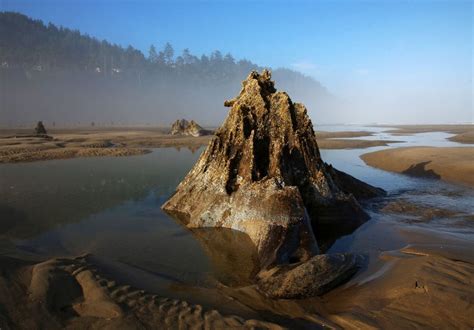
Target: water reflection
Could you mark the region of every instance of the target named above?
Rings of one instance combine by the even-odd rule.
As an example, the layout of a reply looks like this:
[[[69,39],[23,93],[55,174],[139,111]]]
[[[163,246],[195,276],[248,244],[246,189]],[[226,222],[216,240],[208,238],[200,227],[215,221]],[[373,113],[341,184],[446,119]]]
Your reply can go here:
[[[175,282],[183,282],[197,284],[205,284],[212,271],[207,256],[191,232],[165,215],[160,209],[163,198],[158,198],[155,193],[151,193],[143,200],[125,202],[119,206],[94,214],[77,223],[65,224],[49,230],[33,238],[22,240],[17,240],[17,247],[44,256],[68,255],[73,256],[85,253],[90,253],[108,260],[113,260],[165,278],[171,279]]]
[[[256,247],[247,234],[227,228],[203,228],[201,229],[192,229],[191,231],[211,261],[214,275],[218,281],[226,285],[233,286],[250,284],[251,280],[258,271],[258,260]]]
[[[1,164],[0,169],[0,217],[2,221],[0,225],[0,235],[12,238],[29,238],[63,224],[81,221],[91,215],[118,205],[126,201],[139,201],[146,197],[152,189],[158,195],[168,196],[199,156],[200,152],[193,153],[186,150],[177,153],[173,148],[155,149],[148,155],[118,158],[114,157],[69,159],[20,164]]]

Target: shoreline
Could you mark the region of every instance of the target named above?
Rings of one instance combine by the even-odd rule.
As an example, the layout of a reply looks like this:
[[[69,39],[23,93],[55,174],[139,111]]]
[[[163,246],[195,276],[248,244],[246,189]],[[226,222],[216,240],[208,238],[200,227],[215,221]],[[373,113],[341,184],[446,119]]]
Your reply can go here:
[[[193,151],[207,144],[211,136],[192,137],[188,136],[176,136],[165,134],[161,130],[123,131],[119,130],[61,131],[57,133],[53,130],[51,136],[27,136],[19,135],[12,137],[11,132],[0,132],[0,163],[15,163],[59,159],[67,159],[79,157],[124,156],[142,155],[152,151],[148,149],[165,147],[188,148]]]
[[[447,181],[453,183],[474,187],[474,147],[461,147],[405,147],[381,150],[364,154],[360,157],[367,165],[388,171],[419,177]]]
[[[142,155],[152,152],[148,149],[128,148],[76,148],[46,149],[3,155],[2,156],[0,150],[0,163],[15,163],[32,162],[50,160],[59,160],[83,157],[120,157]]]

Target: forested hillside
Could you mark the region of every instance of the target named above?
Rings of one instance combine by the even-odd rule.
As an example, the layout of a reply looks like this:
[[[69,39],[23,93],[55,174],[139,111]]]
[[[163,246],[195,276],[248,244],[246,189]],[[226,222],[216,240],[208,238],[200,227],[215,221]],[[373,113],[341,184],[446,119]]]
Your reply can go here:
[[[186,49],[180,54],[176,54],[171,44],[167,43],[162,50],[157,50],[152,44],[147,55],[131,46],[126,48],[82,34],[78,31],[43,23],[18,13],[0,12],[0,57],[1,101],[0,122],[2,126],[28,125],[38,120],[66,125],[86,125],[93,121],[99,125],[138,124],[165,125],[177,118],[183,117],[195,119],[206,125],[218,125],[227,114],[222,104],[224,99],[233,97],[239,90],[241,80],[253,69],[262,69],[248,60],[236,60],[229,54],[223,55],[219,50],[207,55],[196,56]],[[317,108],[322,112],[328,109],[328,102],[332,102],[332,98],[318,82],[297,72],[286,69],[277,69],[272,72],[278,88],[286,90],[298,100],[303,102],[314,112]]]

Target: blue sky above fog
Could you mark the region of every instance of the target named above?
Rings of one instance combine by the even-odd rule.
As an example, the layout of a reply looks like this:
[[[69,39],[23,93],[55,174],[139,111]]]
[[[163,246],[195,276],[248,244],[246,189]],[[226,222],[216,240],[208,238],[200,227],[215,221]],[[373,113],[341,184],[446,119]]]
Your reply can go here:
[[[472,84],[473,6],[471,1],[238,1],[96,1],[88,0],[40,1],[0,0],[2,10],[17,11],[39,19],[79,30],[93,36],[126,46],[130,44],[147,53],[150,43],[160,48],[167,41],[171,42],[179,54],[186,47],[196,54],[209,53],[216,49],[233,54],[237,59],[246,58],[263,66],[292,68],[316,78],[332,92],[348,102],[355,112],[353,122],[392,122],[398,117],[407,122],[426,121],[426,116],[432,116],[432,122],[472,121]]]

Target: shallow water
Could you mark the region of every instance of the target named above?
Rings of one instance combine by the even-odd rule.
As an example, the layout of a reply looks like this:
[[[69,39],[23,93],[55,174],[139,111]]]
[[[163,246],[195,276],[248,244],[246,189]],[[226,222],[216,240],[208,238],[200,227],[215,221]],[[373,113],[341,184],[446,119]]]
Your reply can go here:
[[[161,211],[160,207],[198,158],[203,148],[193,153],[187,149],[162,148],[145,155],[119,158],[89,158],[0,165],[0,237],[13,243],[19,251],[42,256],[76,255],[86,252],[128,265],[133,268],[172,282],[206,286],[212,278],[222,279],[220,272],[226,268],[216,264],[205,245],[206,239],[199,239],[185,228]],[[323,160],[362,180],[387,190],[389,195],[383,202],[400,199],[428,207],[443,208],[456,211],[460,216],[435,218],[425,222],[411,222],[403,217],[380,211],[381,205],[366,205],[373,218],[351,235],[339,239],[329,251],[334,252],[358,252],[372,255],[404,247],[405,241],[393,233],[392,226],[419,226],[473,240],[474,190],[429,179],[421,179],[387,172],[369,167],[358,157],[362,154],[387,147],[376,147],[364,149],[344,150],[321,150]],[[404,140],[404,144],[393,144],[389,146],[424,145],[447,146],[460,145],[445,139],[451,135],[444,133],[425,133],[406,136],[392,136],[378,127],[376,135],[368,138],[381,138],[393,140]],[[371,127],[358,127],[353,130],[371,130]],[[327,126],[319,129],[329,130]]]
[[[389,130],[394,129],[389,127],[375,126],[353,125],[347,125],[341,124],[337,125],[331,124],[326,125],[325,124],[321,125],[318,125],[315,127],[316,131],[338,132],[343,131],[356,132],[360,131],[364,131],[380,133]]]

